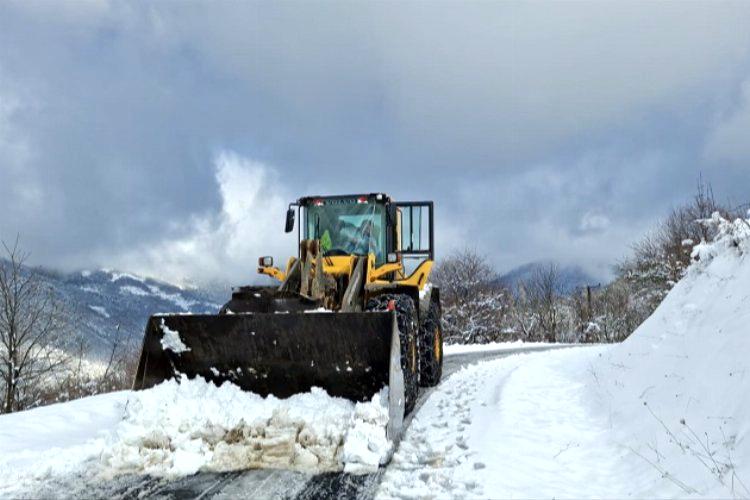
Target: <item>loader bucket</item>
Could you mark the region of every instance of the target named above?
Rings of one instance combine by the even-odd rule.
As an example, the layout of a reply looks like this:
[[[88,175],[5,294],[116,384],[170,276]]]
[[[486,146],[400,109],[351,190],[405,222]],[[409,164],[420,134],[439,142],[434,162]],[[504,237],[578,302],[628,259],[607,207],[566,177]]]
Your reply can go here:
[[[394,312],[301,313],[253,313],[218,315],[155,315],[150,318],[146,330],[134,385],[135,390],[149,388],[163,381],[183,374],[190,378],[198,376],[218,384],[229,381],[243,389],[263,396],[272,395],[282,399],[318,386],[332,395],[360,402],[368,400],[385,386],[389,385],[389,438],[398,439],[404,412],[404,389],[397,324]]]

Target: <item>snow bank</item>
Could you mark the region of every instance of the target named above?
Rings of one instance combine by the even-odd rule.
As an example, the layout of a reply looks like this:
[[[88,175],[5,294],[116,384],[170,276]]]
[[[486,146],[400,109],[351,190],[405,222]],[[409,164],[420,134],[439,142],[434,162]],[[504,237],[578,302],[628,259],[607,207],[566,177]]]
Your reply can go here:
[[[271,396],[264,398],[227,383],[219,387],[198,378],[167,381],[147,391],[135,392],[130,395],[125,416],[102,455],[102,463],[108,473],[134,472],[169,477],[189,475],[199,471],[224,471],[267,467],[319,472],[345,469],[352,472],[371,472],[387,459],[392,444],[385,438],[385,426],[388,420],[387,389],[375,395],[369,403],[355,403],[345,399],[330,397],[320,388],[282,400]]]
[[[713,244],[701,243],[694,248],[693,255],[697,260],[654,313],[621,345],[604,354],[590,369],[595,379],[593,405],[607,417],[619,443],[641,462],[646,476],[640,480],[644,496],[684,496],[689,495],[750,497],[750,397],[750,370],[748,366],[750,343],[750,227],[745,220],[725,221],[715,215],[712,222],[718,226],[719,236]]]

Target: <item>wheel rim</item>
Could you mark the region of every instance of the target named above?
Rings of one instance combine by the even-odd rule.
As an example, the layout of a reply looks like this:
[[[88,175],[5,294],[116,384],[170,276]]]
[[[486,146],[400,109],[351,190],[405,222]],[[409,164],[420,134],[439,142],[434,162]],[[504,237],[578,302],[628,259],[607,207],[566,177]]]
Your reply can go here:
[[[442,345],[441,338],[441,334],[440,327],[437,327],[435,332],[434,339],[434,354],[435,360],[439,362],[441,358],[442,354],[441,343]]]

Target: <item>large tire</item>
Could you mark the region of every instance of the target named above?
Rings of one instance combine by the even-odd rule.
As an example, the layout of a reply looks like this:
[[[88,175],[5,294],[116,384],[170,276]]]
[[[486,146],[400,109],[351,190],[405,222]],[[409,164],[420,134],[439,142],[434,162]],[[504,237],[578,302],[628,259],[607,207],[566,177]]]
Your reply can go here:
[[[389,311],[389,304],[392,300],[396,311],[401,353],[401,366],[404,378],[405,402],[405,414],[410,413],[415,406],[419,391],[418,372],[418,344],[417,337],[418,333],[417,318],[414,302],[407,294],[382,294],[367,301],[366,310],[371,311]]]
[[[437,300],[431,300],[428,309],[426,316],[420,327],[418,340],[419,350],[419,382],[422,387],[431,387],[437,385],[440,381],[442,376],[443,354],[443,343],[440,305]]]

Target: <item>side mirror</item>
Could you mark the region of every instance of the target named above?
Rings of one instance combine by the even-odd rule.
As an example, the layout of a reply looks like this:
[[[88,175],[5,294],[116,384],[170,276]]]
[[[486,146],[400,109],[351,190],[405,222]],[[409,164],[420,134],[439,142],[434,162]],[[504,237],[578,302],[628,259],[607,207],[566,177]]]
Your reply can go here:
[[[258,259],[258,266],[261,267],[272,267],[273,265],[273,257],[269,256],[263,256]]]
[[[289,233],[293,230],[294,226],[295,218],[295,211],[293,208],[289,208],[286,215],[285,233]]]

